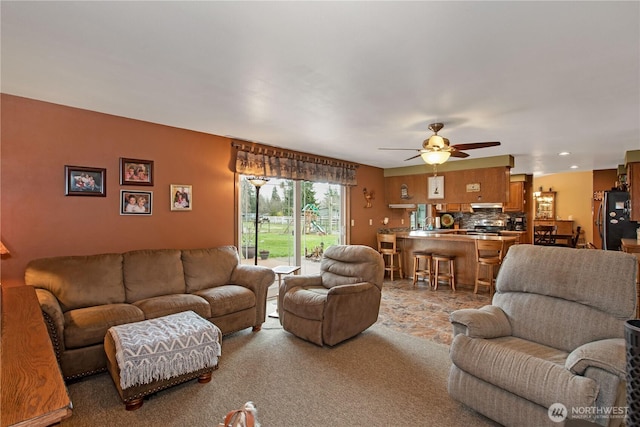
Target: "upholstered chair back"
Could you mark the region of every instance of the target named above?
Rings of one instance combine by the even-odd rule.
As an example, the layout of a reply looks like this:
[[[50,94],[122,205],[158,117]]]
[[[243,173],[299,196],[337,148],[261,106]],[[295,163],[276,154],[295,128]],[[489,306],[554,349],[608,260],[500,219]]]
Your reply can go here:
[[[499,306],[507,315],[512,327],[512,335],[569,352],[585,343],[602,339],[624,337],[624,320],[634,317],[636,302],[635,282],[636,260],[632,255],[615,251],[593,250],[527,245],[514,245],[509,250],[500,269],[496,283],[496,292],[493,298],[493,305]]]
[[[320,271],[323,286],[329,288],[339,285],[367,282],[374,284],[381,290],[384,276],[384,263],[380,254],[372,248],[362,245],[334,245],[326,249],[321,260]]]

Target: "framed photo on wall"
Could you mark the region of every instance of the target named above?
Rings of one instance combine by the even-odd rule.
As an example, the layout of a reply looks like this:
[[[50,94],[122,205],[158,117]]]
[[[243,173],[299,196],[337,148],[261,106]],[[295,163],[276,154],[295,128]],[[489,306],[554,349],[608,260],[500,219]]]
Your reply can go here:
[[[170,197],[171,205],[170,207],[171,211],[192,211],[192,185],[184,185],[170,184]]]
[[[140,191],[120,190],[120,215],[146,215],[148,216],[152,214],[152,204],[153,192],[149,191]]]
[[[153,171],[154,162],[149,160],[145,160],[125,158],[120,158],[120,185],[153,186],[154,169]]]
[[[106,168],[85,167],[65,165],[65,196],[89,196],[106,197]]]
[[[444,176],[432,176],[428,178],[428,199],[444,199]]]

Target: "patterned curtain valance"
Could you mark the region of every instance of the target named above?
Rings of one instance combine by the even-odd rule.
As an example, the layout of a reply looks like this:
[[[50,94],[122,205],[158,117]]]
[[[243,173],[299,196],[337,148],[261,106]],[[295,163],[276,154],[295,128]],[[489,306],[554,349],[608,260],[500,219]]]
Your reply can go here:
[[[357,164],[349,162],[292,151],[244,141],[231,141],[235,152],[235,172],[240,174],[297,180],[303,180],[351,186],[357,185],[356,174]]]

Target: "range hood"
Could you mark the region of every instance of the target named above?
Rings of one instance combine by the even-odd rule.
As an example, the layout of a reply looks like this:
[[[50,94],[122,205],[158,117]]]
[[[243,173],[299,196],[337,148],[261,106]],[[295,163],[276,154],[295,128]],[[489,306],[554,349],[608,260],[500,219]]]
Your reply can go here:
[[[396,209],[414,209],[416,208],[416,204],[407,203],[405,204],[389,204],[389,208]]]
[[[471,206],[472,211],[480,211],[484,209],[502,209],[504,204],[500,203],[472,203]]]

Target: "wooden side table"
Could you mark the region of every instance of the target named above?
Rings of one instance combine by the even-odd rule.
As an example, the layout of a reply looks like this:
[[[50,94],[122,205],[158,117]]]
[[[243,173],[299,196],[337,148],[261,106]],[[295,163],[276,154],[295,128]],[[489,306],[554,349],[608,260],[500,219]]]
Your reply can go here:
[[[278,276],[278,289],[280,287],[283,275],[294,274],[299,274],[301,267],[299,266],[295,266],[281,265],[273,268],[274,273]],[[276,310],[268,315],[268,317],[275,318],[279,317],[278,311],[276,306]]]
[[[51,343],[34,288],[24,285],[13,287],[1,287],[2,305],[1,315],[2,321],[1,360],[1,405],[2,409],[1,426],[47,426],[58,423],[72,414],[72,405]]]

